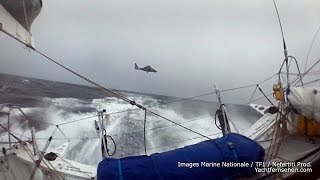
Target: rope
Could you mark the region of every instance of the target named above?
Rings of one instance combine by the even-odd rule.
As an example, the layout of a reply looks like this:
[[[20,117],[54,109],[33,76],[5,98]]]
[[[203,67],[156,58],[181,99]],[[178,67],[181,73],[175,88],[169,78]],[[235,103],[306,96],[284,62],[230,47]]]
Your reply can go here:
[[[26,153],[27,151],[27,153],[33,162],[36,164],[36,159],[35,161],[33,154],[32,156],[32,151],[30,150],[28,146],[24,146],[22,143],[21,146],[24,150]],[[55,175],[59,180],[59,176],[62,177],[62,180],[65,179],[60,175],[61,174],[56,172],[58,171],[55,171],[51,170],[49,166],[45,163],[45,161],[41,161],[44,162],[47,167],[52,173],[53,171],[53,175],[54,173]],[[45,170],[44,171],[41,165],[40,168],[40,169],[43,173],[44,174],[46,173]]]
[[[260,87],[258,86],[259,91],[260,91],[267,100],[274,106],[275,106],[265,93],[264,93]]]
[[[30,179],[31,180],[33,180],[36,173],[38,169],[41,165],[41,163],[43,159],[44,154],[47,150],[49,146],[50,145],[52,140],[52,136],[50,136],[45,145],[42,151],[41,153],[40,151],[40,154],[39,159],[35,161],[36,166],[34,168],[31,174]]]
[[[81,139],[79,140],[86,139],[96,139],[101,137],[71,137],[73,138],[68,138],[68,139],[72,140]],[[45,140],[48,139],[43,137],[39,137],[35,139],[41,140]],[[53,140],[64,140],[67,138],[53,138]]]
[[[91,116],[79,119],[71,121],[65,122],[63,123],[57,124],[54,126],[59,126],[68,124],[76,122],[85,120],[95,117],[99,116],[97,115],[93,115],[95,116]]]
[[[167,118],[152,111],[147,110],[150,112],[150,113],[162,118],[172,123],[185,129],[190,131],[191,132],[192,132],[208,139],[211,140],[211,138],[207,136],[197,132],[191,129],[186,127],[171,120]]]
[[[267,161],[268,159],[269,153],[272,147],[273,142],[275,139],[275,135],[276,127],[278,126],[274,125],[272,133],[272,135],[269,147],[268,148],[267,152],[265,156],[265,160],[263,161]],[[277,115],[275,119],[277,120],[275,121],[277,121],[279,114],[278,112]]]
[[[71,140],[63,133],[63,132],[59,127],[58,125],[56,126],[57,128],[65,138],[69,141]]]
[[[318,79],[304,83],[304,85],[306,85],[314,83],[320,81],[320,79]],[[298,87],[301,86],[303,85],[298,85]]]
[[[307,74],[319,63],[320,63],[320,59],[318,59],[307,71],[306,70],[304,74],[302,74],[301,78],[302,78]],[[293,82],[292,80],[292,84],[295,83],[294,85],[298,85],[296,84],[300,81],[296,81],[300,79],[299,78],[298,76]]]
[[[0,126],[0,127],[4,129],[4,130],[8,132],[8,134],[10,134],[12,136],[19,142],[21,141],[19,138],[12,133],[7,130],[9,129],[5,128],[1,123]]]
[[[311,53],[311,50],[314,43],[318,34],[320,31],[320,26],[319,26],[315,34],[309,47],[306,59],[305,67],[304,68],[304,72],[306,72],[307,65],[310,53]]]
[[[259,85],[257,85],[252,94],[248,102],[249,105],[251,103],[254,96],[257,90],[258,86]]]
[[[134,102],[120,94],[101,85],[88,78],[87,78],[80,74],[63,65],[55,60],[51,58],[45,54],[36,49],[32,49],[36,52],[52,62],[59,66],[75,75],[91,84],[107,92],[108,93],[112,94],[116,97],[117,97],[133,105],[136,105],[131,103],[133,103]]]

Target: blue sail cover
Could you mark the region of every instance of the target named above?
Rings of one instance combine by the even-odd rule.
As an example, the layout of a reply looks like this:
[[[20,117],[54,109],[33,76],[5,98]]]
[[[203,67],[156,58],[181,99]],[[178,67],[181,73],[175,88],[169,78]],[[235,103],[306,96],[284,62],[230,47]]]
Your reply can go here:
[[[154,180],[181,179],[185,180],[204,179],[233,179],[239,177],[247,177],[253,175],[255,172],[255,162],[262,162],[264,159],[264,149],[257,143],[241,135],[232,133],[217,139],[204,141],[197,144],[162,153],[156,153],[146,157],[146,155],[129,157],[118,159],[107,158],[100,162],[98,166],[97,175],[98,180],[106,180],[115,179],[126,180],[139,179]]]

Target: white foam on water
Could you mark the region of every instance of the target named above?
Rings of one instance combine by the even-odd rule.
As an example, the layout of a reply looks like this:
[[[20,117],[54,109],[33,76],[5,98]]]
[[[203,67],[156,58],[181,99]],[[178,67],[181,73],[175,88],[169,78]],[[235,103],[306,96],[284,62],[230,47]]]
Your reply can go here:
[[[70,138],[70,144],[67,150],[65,157],[82,163],[96,165],[101,161],[100,142],[97,133],[95,129],[94,120],[98,120],[98,117],[92,117],[98,114],[97,112],[77,113],[68,111],[67,108],[73,107],[78,105],[85,106],[99,110],[106,109],[107,113],[117,112],[135,108],[135,107],[121,100],[111,97],[100,99],[94,99],[91,104],[80,99],[72,98],[46,98],[47,101],[53,101],[52,106],[42,110],[45,114],[44,121],[54,124],[59,124],[60,131],[54,126],[48,125],[46,129],[37,132],[38,144],[39,148],[43,149],[46,142],[51,135],[53,135],[53,140],[49,146],[48,151],[55,148],[64,143]],[[150,96],[134,95],[128,98],[135,100],[137,103],[150,106],[150,110],[163,116],[194,131],[200,133],[197,134],[174,124],[162,118],[149,113],[147,114],[146,133],[146,145],[148,150],[147,154],[166,151],[207,140],[199,134],[209,136],[213,139],[220,136],[220,131],[215,125],[213,117],[206,112],[197,117],[187,118],[183,117],[183,112],[179,112],[165,105],[160,105],[158,100]],[[119,113],[110,115],[110,119],[106,124],[106,130],[115,140],[118,147],[115,157],[119,157],[143,154],[144,144],[143,131],[144,111],[140,109]],[[40,109],[25,108],[22,110],[27,113]],[[60,124],[77,120],[82,120],[66,124]]]

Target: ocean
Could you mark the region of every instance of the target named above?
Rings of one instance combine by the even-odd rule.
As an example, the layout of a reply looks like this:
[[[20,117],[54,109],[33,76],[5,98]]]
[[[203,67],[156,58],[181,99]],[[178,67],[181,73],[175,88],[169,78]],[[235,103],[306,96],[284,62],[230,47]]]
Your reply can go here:
[[[8,104],[20,106],[32,124],[35,128],[36,134],[36,139],[40,149],[43,149],[49,137],[52,136],[53,138],[48,150],[53,149],[64,143],[69,141],[70,144],[64,157],[82,163],[92,165],[97,165],[101,160],[100,144],[94,121],[98,119],[96,111],[105,109],[107,113],[112,113],[106,121],[106,132],[114,139],[116,146],[116,152],[112,157],[116,158],[144,154],[144,111],[137,109],[131,105],[117,98],[113,97],[94,87],[31,78],[4,74],[0,74],[0,109]],[[218,107],[218,103],[209,101],[193,99],[182,101],[177,101],[181,98],[126,91],[114,90],[129,98],[145,106],[149,106],[151,110],[173,121],[204,135],[214,138],[222,136],[219,129],[215,126],[215,112]],[[147,154],[166,151],[174,149],[206,140],[207,139],[174,124],[166,120],[148,113],[146,125],[146,142]],[[262,116],[247,105],[227,104],[227,108],[230,114],[230,118],[234,123],[237,130],[241,133],[243,132]],[[26,139],[30,137],[30,133],[25,120],[17,110],[13,110],[10,116],[10,126],[12,131],[19,134],[19,138]],[[7,127],[7,116],[4,114],[0,114],[0,123]],[[0,130],[0,139],[5,138],[2,130]],[[110,143],[110,149],[114,149],[114,145]],[[231,129],[235,132],[235,127]]]

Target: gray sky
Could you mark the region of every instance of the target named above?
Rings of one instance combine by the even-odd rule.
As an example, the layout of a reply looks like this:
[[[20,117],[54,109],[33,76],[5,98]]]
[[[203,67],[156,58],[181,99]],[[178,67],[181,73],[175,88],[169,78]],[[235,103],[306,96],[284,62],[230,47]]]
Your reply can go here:
[[[251,0],[163,0],[159,1],[145,0],[57,0],[51,1],[43,0],[43,10],[34,22],[31,30],[34,36],[36,47],[64,64],[94,80],[108,87],[119,89],[174,96],[185,97],[212,91],[213,83],[217,83],[221,89],[255,83],[275,73],[283,61],[283,54],[280,30],[272,0],[255,1]],[[320,0],[277,0],[290,55],[295,56],[303,68],[310,43],[320,24]],[[66,82],[85,84],[82,80],[49,62],[42,57],[31,51],[27,50],[4,34],[0,34],[0,72]],[[151,65],[160,72],[156,74],[148,74],[132,69],[135,62],[140,65]],[[310,64],[319,58],[320,37],[318,37],[310,56]]]

